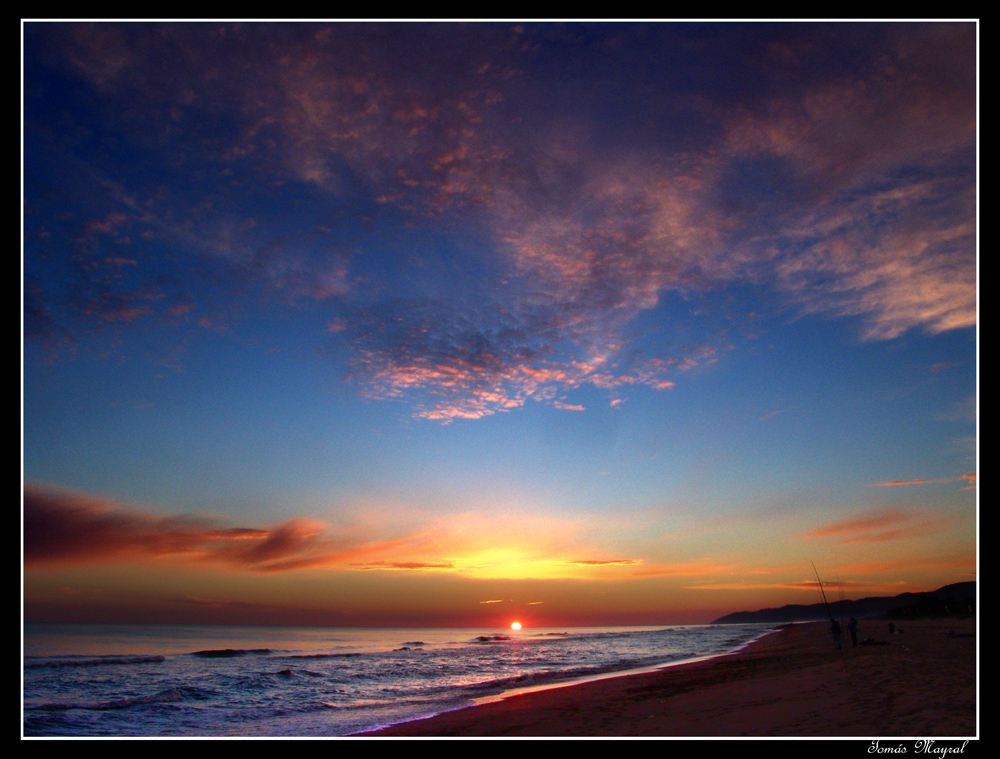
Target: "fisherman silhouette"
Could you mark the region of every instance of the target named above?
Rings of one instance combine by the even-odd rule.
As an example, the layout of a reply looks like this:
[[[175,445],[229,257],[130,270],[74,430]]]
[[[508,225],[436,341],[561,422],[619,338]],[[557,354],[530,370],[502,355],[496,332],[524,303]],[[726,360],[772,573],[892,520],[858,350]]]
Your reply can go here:
[[[847,626],[851,636],[852,640],[852,646],[855,647],[859,644],[857,639],[859,626],[857,620],[852,616],[849,621]]]
[[[833,637],[836,650],[842,650],[842,631],[840,625],[835,619],[831,619],[831,625],[830,630]]]

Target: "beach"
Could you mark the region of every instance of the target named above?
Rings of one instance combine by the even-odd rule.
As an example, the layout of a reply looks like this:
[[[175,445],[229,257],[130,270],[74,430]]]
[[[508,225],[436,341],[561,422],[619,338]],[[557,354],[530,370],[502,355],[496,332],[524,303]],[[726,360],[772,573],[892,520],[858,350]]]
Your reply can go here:
[[[977,633],[975,619],[897,621],[897,634],[889,635],[887,620],[862,620],[859,641],[874,640],[877,644],[853,646],[845,629],[842,652],[838,654],[826,623],[788,625],[733,654],[643,673],[522,694],[365,734],[374,737],[722,737],[726,736],[968,738],[977,737]]]

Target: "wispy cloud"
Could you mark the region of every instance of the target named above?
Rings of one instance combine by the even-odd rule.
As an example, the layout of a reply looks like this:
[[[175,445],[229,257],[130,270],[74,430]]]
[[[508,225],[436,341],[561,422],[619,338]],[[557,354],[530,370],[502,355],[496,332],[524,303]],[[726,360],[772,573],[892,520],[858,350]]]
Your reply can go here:
[[[941,527],[940,520],[920,519],[912,515],[899,512],[887,512],[867,517],[838,521],[814,529],[801,536],[807,539],[830,539],[842,543],[883,543],[919,537],[933,533]]]
[[[757,174],[761,195],[748,210],[773,212],[774,225],[757,240],[773,247],[775,280],[808,312],[862,316],[866,339],[891,339],[914,327],[934,333],[975,324],[975,193],[972,175],[975,133],[974,66],[960,66],[958,60],[972,61],[975,42],[973,26],[951,25],[934,27],[887,27],[882,49],[871,56],[865,74],[846,66],[834,76],[809,81],[740,111],[724,111],[731,151]],[[817,46],[804,56],[823,55]]]
[[[951,361],[953,362],[941,362],[933,364],[929,367],[929,371],[935,373],[957,367],[962,366],[964,362]]]
[[[831,567],[831,570],[847,574],[862,575],[873,575],[910,573],[914,571],[931,572],[947,571],[954,572],[968,571],[975,568],[975,555],[971,552],[966,556],[948,556],[932,558],[925,556],[920,556],[916,558],[896,559],[888,559],[846,563]]]
[[[671,389],[680,372],[714,362],[731,345],[694,317],[700,336],[680,349],[670,332],[639,348],[629,335],[642,315],[666,302],[750,282],[780,294],[796,312],[856,317],[864,340],[889,340],[915,328],[936,333],[975,325],[975,25],[969,24],[847,26],[823,31],[798,26],[718,27],[729,57],[753,59],[759,80],[732,87],[732,61],[697,55],[706,87],[649,102],[648,86],[674,92],[677,63],[663,51],[705,49],[699,28],[665,25],[642,29],[657,40],[655,56],[608,44],[599,58],[585,53],[571,32],[547,25],[445,25],[312,24],[112,25],[65,24],[31,30],[33,42],[93,93],[106,117],[101,129],[136,141],[173,176],[179,165],[198,165],[221,180],[206,186],[177,178],[165,187],[138,174],[108,179],[92,168],[76,192],[89,202],[46,214],[70,213],[59,242],[48,227],[28,221],[26,271],[37,283],[26,291],[27,336],[50,340],[74,318],[122,330],[157,316],[197,325],[209,307],[237,313],[262,296],[289,309],[319,301],[335,310],[332,334],[343,339],[353,380],[371,397],[407,400],[420,418],[445,422],[513,411],[532,399],[569,410],[563,394],[586,384],[607,390],[618,403],[629,388]],[[385,226],[406,223],[418,238],[435,219],[458,260],[442,267],[434,294],[392,275],[368,230],[376,216]],[[575,67],[621,86],[576,88],[555,122],[547,106],[554,85],[561,92]],[[416,270],[427,265],[420,240],[392,248]],[[25,150],[40,152],[63,142],[34,128]],[[277,190],[299,192],[294,221],[287,221]],[[620,27],[593,26],[594,39],[620,33]],[[471,284],[454,275],[457,268],[479,272]],[[255,211],[249,214],[236,199],[250,195]],[[70,273],[58,287],[53,262]]]
[[[759,421],[763,421],[767,419],[784,413],[788,409],[781,409],[774,411],[770,412],[759,417]]]
[[[963,481],[967,483],[963,489],[975,488],[976,479],[976,473],[970,472],[957,477],[950,477],[931,479],[895,480],[877,483],[873,483],[874,486],[883,487],[890,487],[929,484],[942,484],[954,482]]]
[[[280,573],[312,568],[327,568],[348,571],[458,572],[468,576],[512,577],[591,576],[593,571],[641,565],[642,559],[568,559],[586,545],[578,536],[587,520],[567,520],[528,514],[508,514],[500,521],[476,513],[417,516],[411,527],[381,524],[378,517],[359,511],[351,528],[338,527],[310,518],[296,518],[264,527],[227,524],[217,518],[196,514],[165,516],[98,497],[31,482],[24,487],[24,563],[29,567],[54,565],[121,564],[148,562],[186,563],[254,573]]]
[[[351,567],[370,570],[374,569],[397,570],[451,570],[455,569],[455,565],[450,562],[401,562],[379,561],[361,563],[350,563]]]
[[[736,567],[731,564],[724,564],[708,561],[692,561],[686,562],[655,564],[651,563],[645,565],[633,574],[638,577],[673,576],[685,576],[714,575],[732,572]]]
[[[814,581],[805,580],[797,582],[763,583],[728,583],[724,582],[700,583],[688,587],[693,590],[715,590],[736,591],[789,590],[809,591],[818,595],[819,585]],[[823,580],[823,588],[834,588],[853,595],[863,592],[886,594],[891,593],[901,593],[907,591],[907,583],[902,582],[855,581]]]
[[[417,416],[446,422],[458,418],[474,419],[520,407],[528,400],[545,402],[566,410],[584,410],[577,405],[556,399],[556,394],[586,385],[609,390],[642,383],[660,391],[670,389],[674,383],[666,379],[668,373],[688,370],[715,359],[712,350],[690,351],[682,357],[645,358],[621,352],[619,348],[610,345],[604,354],[572,358],[573,343],[556,314],[537,311],[522,314],[438,301],[400,301],[347,314],[343,329],[354,348],[351,379],[364,384],[365,393],[378,398],[406,398],[414,395],[431,399],[418,406]]]
[[[211,518],[187,515],[166,517],[123,507],[109,500],[49,487],[29,484],[24,488],[24,559],[26,566],[135,562],[149,559],[219,565],[254,572],[282,572],[321,566],[345,566],[362,557],[398,548],[400,541],[360,541],[346,537],[334,540],[323,523],[308,519],[292,519],[268,528],[228,527]]]
[[[506,80],[450,82],[431,108],[416,101],[361,110],[391,121],[386,130],[345,130],[326,119],[321,105],[340,98],[315,82],[315,69],[303,67],[298,108],[310,103],[310,118],[287,118],[288,128],[314,130],[307,142],[328,149],[330,134],[389,134],[406,128],[407,153],[366,176],[390,178],[397,184],[382,201],[417,209],[423,196],[436,209],[475,206],[505,267],[494,286],[502,307],[480,310],[475,325],[405,314],[393,339],[364,319],[355,323],[355,378],[365,378],[375,396],[401,397],[418,391],[444,397],[417,408],[417,416],[441,421],[480,417],[521,407],[529,397],[559,405],[550,395],[588,383],[607,389],[639,384],[665,390],[673,385],[668,372],[685,368],[685,357],[667,357],[664,365],[623,365],[624,328],[666,295],[718,288],[745,278],[771,283],[791,297],[802,311],[863,317],[866,339],[891,339],[914,327],[939,332],[975,324],[974,202],[971,166],[961,161],[974,143],[972,87],[962,67],[946,67],[943,78],[922,79],[945,51],[972,49],[969,28],[942,27],[911,35],[887,26],[885,46],[872,71],[800,81],[790,94],[745,106],[717,100],[707,109],[723,128],[723,143],[669,154],[652,149],[610,153],[596,150],[590,135],[593,117],[584,99],[570,118],[573,129],[538,129],[528,141],[497,120],[505,91],[534,85],[525,72]],[[454,145],[427,142],[450,109],[460,127]],[[373,166],[374,149],[358,136],[344,152],[358,165]],[[391,97],[388,72],[376,88],[364,87],[364,99]],[[795,48],[798,69],[817,49],[806,44]],[[778,188],[766,198],[745,191],[752,185]],[[500,95],[474,101],[470,96],[492,88]],[[912,81],[890,72],[921,71]],[[924,171],[915,177],[908,168],[918,161]]]

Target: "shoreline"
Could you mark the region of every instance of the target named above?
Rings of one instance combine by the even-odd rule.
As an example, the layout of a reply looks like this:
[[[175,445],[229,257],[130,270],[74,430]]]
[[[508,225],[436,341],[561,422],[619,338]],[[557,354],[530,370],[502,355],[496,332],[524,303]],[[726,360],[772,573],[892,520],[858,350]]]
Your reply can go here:
[[[859,639],[872,638],[882,644],[853,646],[845,633],[842,655],[836,652],[826,623],[804,623],[782,627],[729,654],[662,666],[650,672],[615,675],[595,680],[509,694],[495,700],[353,736],[382,738],[411,737],[824,737],[977,738],[977,627],[975,618],[903,621],[904,634],[888,636],[885,620],[862,620]]]
[[[510,689],[497,694],[475,698],[473,704],[444,712],[421,719],[431,719],[452,712],[498,702],[517,696],[560,688],[573,687],[607,680],[655,673],[666,669],[705,662],[736,654],[742,651],[768,636],[779,632],[791,623],[785,623],[767,630],[756,638],[730,651],[720,653],[697,656],[659,664],[640,667],[633,669],[593,674],[567,680]]]

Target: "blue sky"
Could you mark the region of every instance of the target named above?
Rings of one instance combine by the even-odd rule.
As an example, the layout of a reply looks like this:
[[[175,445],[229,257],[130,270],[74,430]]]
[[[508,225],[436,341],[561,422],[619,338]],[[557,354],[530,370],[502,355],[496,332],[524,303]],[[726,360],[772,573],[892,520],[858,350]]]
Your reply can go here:
[[[973,23],[24,23],[23,28],[23,436],[25,611],[27,619],[410,624],[507,623],[511,614],[548,623],[703,621],[740,608],[813,601],[811,559],[851,597],[934,588],[975,576],[977,411],[977,26]]]

